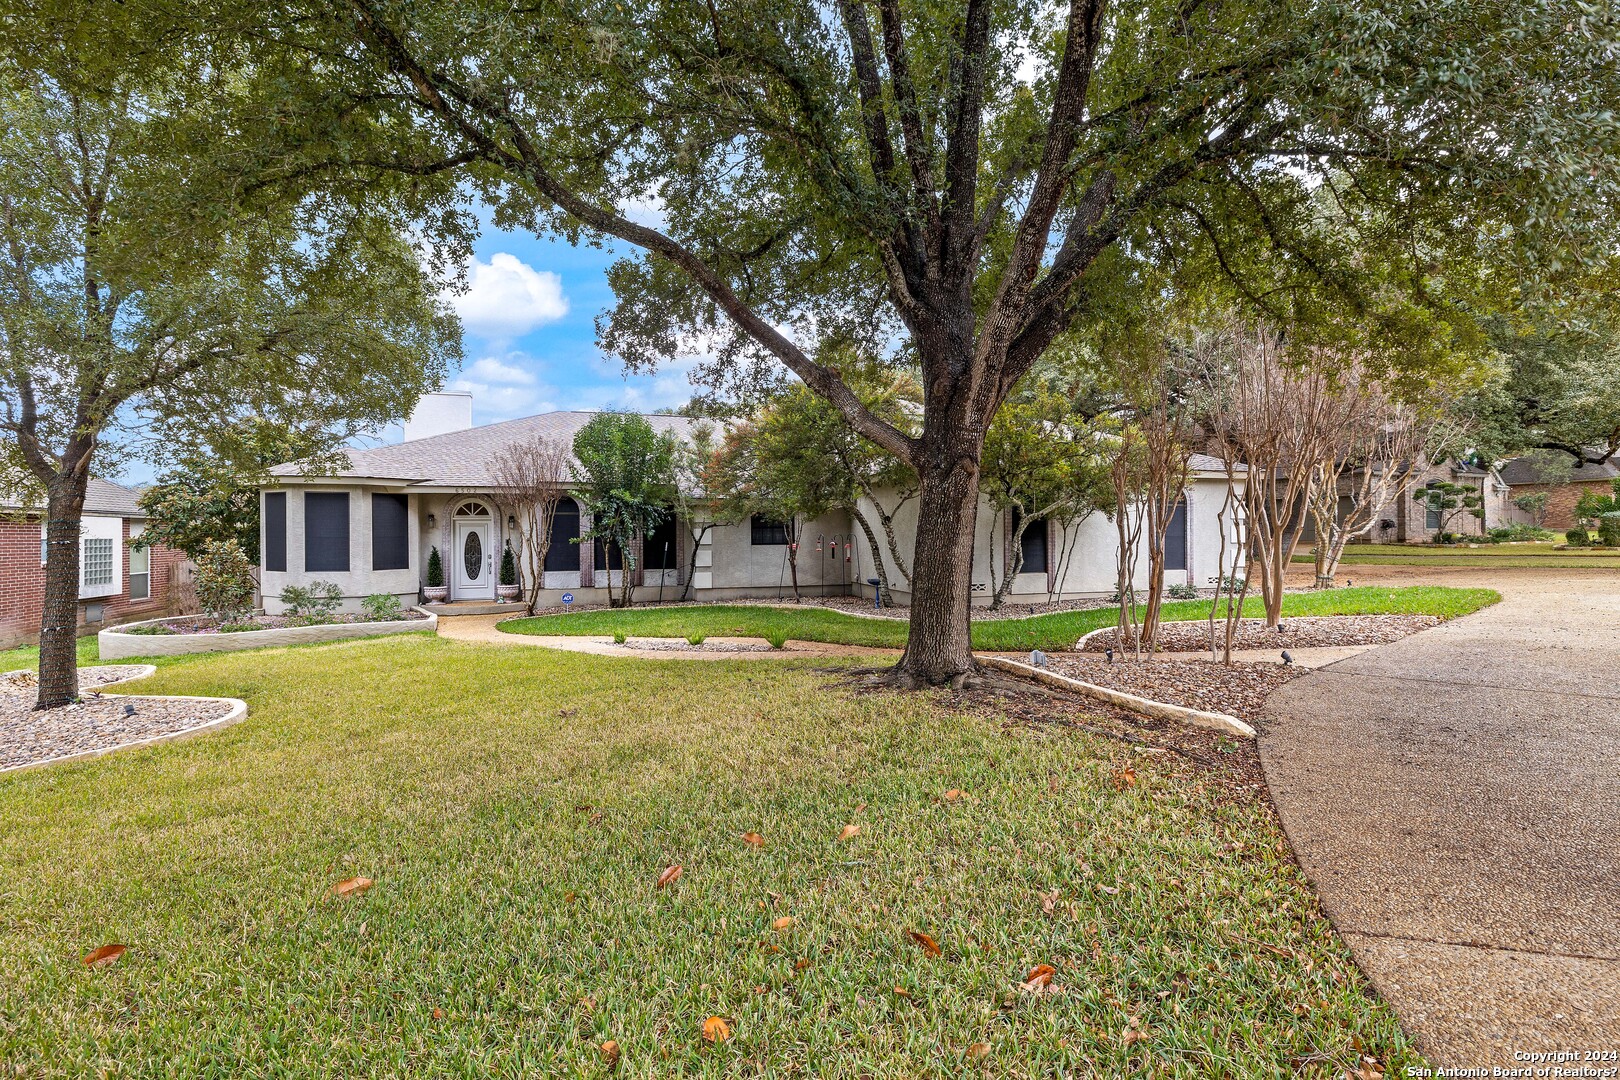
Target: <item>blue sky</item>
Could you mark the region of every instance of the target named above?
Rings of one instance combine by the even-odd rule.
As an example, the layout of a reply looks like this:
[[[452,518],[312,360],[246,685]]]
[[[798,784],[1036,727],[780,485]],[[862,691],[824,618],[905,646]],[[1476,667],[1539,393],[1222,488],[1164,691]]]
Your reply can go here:
[[[468,291],[449,297],[463,324],[465,357],[460,371],[451,373],[445,388],[472,393],[475,425],[557,409],[621,409],[648,412],[685,403],[695,391],[688,378],[689,364],[677,363],[650,375],[626,375],[619,360],[604,356],[596,346],[595,318],[614,302],[605,271],[615,257],[613,252],[520,233],[504,232],[486,224],[468,271]],[[398,439],[397,430],[383,434],[384,440]]]

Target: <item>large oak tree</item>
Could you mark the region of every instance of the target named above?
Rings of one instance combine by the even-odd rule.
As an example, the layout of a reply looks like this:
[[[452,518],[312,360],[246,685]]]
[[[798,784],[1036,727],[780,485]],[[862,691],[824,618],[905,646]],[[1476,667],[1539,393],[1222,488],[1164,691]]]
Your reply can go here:
[[[1125,5],[1096,0],[556,0],[546,3],[349,1],[340,5],[203,3],[210,27],[255,43],[263,108],[294,136],[280,166],[359,188],[393,169],[413,177],[425,215],[442,224],[467,192],[493,203],[495,223],[625,246],[611,277],[620,303],[601,325],[603,343],[633,365],[651,365],[684,350],[707,350],[715,378],[780,363],[839,409],[850,426],[915,469],[921,486],[911,631],[897,681],[934,684],[968,676],[972,525],[985,429],[1013,386],[1056,341],[1129,313],[1139,295],[1173,278],[1183,289],[1220,284],[1263,314],[1298,328],[1336,321],[1390,363],[1446,364],[1481,341],[1472,312],[1549,281],[1611,255],[1619,90],[1614,14],[1586,3],[1483,0],[1159,0]],[[818,343],[832,333],[903,351],[922,371],[923,418],[916,432],[902,431],[865,407],[835,367],[818,361]]]

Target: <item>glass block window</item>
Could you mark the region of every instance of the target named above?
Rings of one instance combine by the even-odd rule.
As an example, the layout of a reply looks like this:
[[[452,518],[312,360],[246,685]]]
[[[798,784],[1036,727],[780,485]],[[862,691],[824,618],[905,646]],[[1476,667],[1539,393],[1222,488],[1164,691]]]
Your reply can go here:
[[[92,588],[111,585],[113,580],[114,560],[113,539],[92,537],[84,539],[81,560],[81,579],[84,586]]]

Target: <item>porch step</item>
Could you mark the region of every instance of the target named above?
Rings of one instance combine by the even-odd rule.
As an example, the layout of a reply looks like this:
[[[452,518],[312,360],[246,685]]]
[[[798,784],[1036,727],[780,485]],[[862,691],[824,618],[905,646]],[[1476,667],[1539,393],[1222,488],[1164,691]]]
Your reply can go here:
[[[520,603],[501,603],[494,601],[460,601],[444,603],[429,603],[420,605],[426,610],[440,617],[498,614],[521,614],[523,607]]]

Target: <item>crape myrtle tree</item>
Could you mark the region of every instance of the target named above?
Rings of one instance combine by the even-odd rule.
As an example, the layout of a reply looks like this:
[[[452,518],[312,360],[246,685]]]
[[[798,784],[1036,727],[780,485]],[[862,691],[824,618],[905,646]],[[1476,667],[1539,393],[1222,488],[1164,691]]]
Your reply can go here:
[[[999,0],[571,0],[537,5],[353,0],[337,5],[197,1],[203,33],[249,37],[265,76],[247,92],[297,140],[281,160],[288,173],[323,170],[334,183],[363,188],[380,170],[402,169],[438,209],[470,190],[492,203],[496,223],[625,246],[610,278],[620,301],[600,325],[602,343],[634,368],[701,351],[713,379],[785,365],[864,436],[912,467],[920,483],[910,636],[893,681],[902,686],[963,681],[975,669],[968,638],[972,539],[983,437],[1003,399],[1049,347],[1132,303],[1132,267],[1150,263],[1191,279],[1220,283],[1271,317],[1308,327],[1327,311],[1349,312],[1386,363],[1444,363],[1471,345],[1480,289],[1534,288],[1609,256],[1620,136],[1614,14],[1569,0],[1513,5],[1481,0],[1219,2],[1070,0],[1046,5]],[[816,345],[827,334],[898,346],[919,365],[924,409],[914,432],[873,414]],[[1343,211],[1331,236],[1317,227],[1323,192]],[[1428,347],[1397,349],[1421,326]]]
[[[72,51],[13,52],[0,73],[0,451],[44,493],[46,554],[37,708],[63,705],[78,697],[75,649],[81,518],[88,478],[136,449],[129,428],[144,421],[167,436],[261,419],[338,439],[402,416],[419,393],[435,385],[460,346],[457,325],[424,277],[415,254],[389,222],[314,198],[247,194],[200,163],[214,133],[197,129],[204,108],[193,98],[226,74],[196,58],[157,49],[110,69],[83,66],[80,57],[100,54],[94,28],[80,27]]]
[[[647,419],[637,414],[600,412],[575,433],[572,445],[576,483],[575,494],[592,521],[579,539],[608,544],[604,563],[609,573],[610,602],[613,606],[629,607],[633,601],[635,568],[632,541],[647,534],[668,514],[673,473],[674,438],[656,433]],[[619,572],[619,595],[613,599],[611,573]]]
[[[889,566],[910,586],[909,553],[903,549],[894,519],[916,496],[916,476],[902,460],[856,433],[828,401],[795,381],[770,398],[758,413],[751,428],[759,487],[795,508],[797,517],[814,518],[831,511],[846,511],[865,535],[885,602],[892,602]],[[869,409],[902,429],[909,424],[907,412],[916,403],[918,387],[909,372],[870,366],[862,371],[848,371],[845,376]]]

